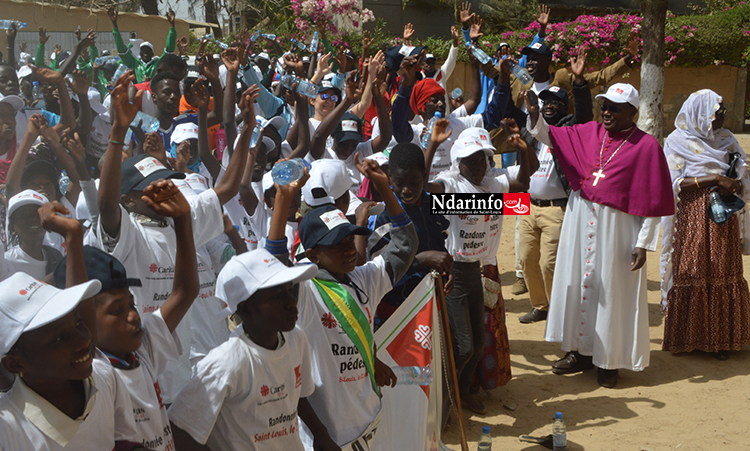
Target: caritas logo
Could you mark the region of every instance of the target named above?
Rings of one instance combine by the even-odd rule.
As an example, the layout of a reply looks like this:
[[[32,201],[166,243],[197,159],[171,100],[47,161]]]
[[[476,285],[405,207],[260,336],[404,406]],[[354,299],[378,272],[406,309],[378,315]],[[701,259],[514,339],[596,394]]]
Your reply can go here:
[[[503,193],[503,215],[530,215],[530,193]]]
[[[154,263],[152,263],[149,267],[150,272],[155,273],[157,272],[158,268],[156,264]]]
[[[327,328],[330,329],[336,328],[338,325],[338,323],[336,319],[332,313],[328,312],[321,317],[322,325]]]
[[[284,384],[275,387],[273,386],[270,387],[265,384],[261,386],[260,390],[261,396],[265,397],[270,394],[275,395],[283,394],[285,388]]]

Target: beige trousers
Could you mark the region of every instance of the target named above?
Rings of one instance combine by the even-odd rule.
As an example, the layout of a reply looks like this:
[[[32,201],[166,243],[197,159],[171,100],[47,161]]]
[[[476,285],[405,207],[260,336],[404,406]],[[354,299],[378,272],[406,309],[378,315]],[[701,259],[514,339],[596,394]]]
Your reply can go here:
[[[557,251],[564,214],[564,207],[552,206],[542,207],[530,204],[530,215],[520,216],[521,220],[519,228],[519,243],[520,259],[532,307],[544,311],[548,310],[553,280]]]

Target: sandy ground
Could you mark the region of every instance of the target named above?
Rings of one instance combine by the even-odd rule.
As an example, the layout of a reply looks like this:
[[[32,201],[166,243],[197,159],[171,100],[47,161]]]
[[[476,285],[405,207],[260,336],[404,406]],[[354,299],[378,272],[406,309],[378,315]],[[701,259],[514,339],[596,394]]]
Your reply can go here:
[[[562,411],[567,428],[568,450],[703,451],[728,450],[750,450],[750,346],[731,354],[728,361],[718,361],[711,355],[700,352],[675,355],[661,350],[664,323],[660,308],[659,253],[649,253],[647,262],[651,360],[650,366],[643,372],[620,371],[619,384],[613,389],[602,388],[597,383],[595,370],[573,375],[558,376],[551,373],[551,364],[564,355],[558,343],[546,343],[543,338],[545,323],[521,324],[517,318],[531,310],[528,294],[517,296],[511,295],[511,285],[515,282],[513,239],[515,222],[508,217],[504,223],[498,261],[507,313],[506,321],[510,342],[513,378],[506,386],[481,394],[488,411],[487,415],[479,416],[464,412],[470,449],[475,450],[483,426],[490,425],[494,450],[544,450],[542,446],[518,441],[520,435],[544,436],[551,433],[555,411]],[[443,434],[443,441],[455,450],[461,450],[456,424]],[[743,149],[750,149],[750,135],[738,136]],[[743,257],[745,275],[750,273],[750,257]]]

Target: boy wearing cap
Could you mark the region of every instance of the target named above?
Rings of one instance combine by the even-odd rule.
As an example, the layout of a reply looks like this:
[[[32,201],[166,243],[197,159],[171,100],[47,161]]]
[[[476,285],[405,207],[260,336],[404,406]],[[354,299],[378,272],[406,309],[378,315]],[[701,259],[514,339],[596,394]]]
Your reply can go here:
[[[360,161],[354,156],[359,171],[373,182],[382,194],[392,222],[391,241],[382,254],[361,266],[357,266],[357,253],[354,241],[356,235],[369,235],[369,229],[357,226],[348,221],[343,212],[332,205],[325,205],[309,211],[300,223],[299,234],[307,258],[318,266],[319,272],[315,279],[303,282],[299,289],[299,326],[305,333],[310,344],[315,377],[315,391],[308,400],[335,442],[345,450],[369,449],[376,444],[380,410],[380,386],[395,384],[395,377],[390,369],[374,356],[373,317],[381,299],[406,272],[415,255],[418,239],[413,225],[391,190],[388,178],[373,160]],[[283,261],[287,261],[286,242],[283,232],[283,217],[280,212],[291,203],[293,192],[301,187],[296,183],[277,188],[276,209],[266,247]],[[313,438],[307,428],[303,428],[301,434],[306,451],[314,449]]]
[[[354,159],[355,154],[359,154],[359,158],[366,158],[374,153],[381,152],[387,147],[391,139],[391,125],[387,105],[384,97],[381,93],[380,84],[385,82],[381,79],[376,79],[372,88],[373,101],[376,106],[378,114],[378,120],[381,125],[381,135],[364,142],[361,119],[353,114],[348,112],[349,108],[361,98],[364,86],[361,82],[356,80],[353,73],[347,80],[346,89],[347,95],[335,109],[323,120],[313,136],[308,161],[324,158],[330,158],[344,161],[352,183],[349,188],[351,195],[356,196],[362,181],[362,176],[356,166]],[[331,148],[327,148],[327,140],[329,136],[333,136],[333,143]]]
[[[41,206],[48,202],[47,198],[38,192],[31,190],[25,190],[9,198],[8,204],[8,227],[7,234],[10,247],[5,253],[5,258],[16,270],[26,273],[37,279],[42,280],[54,270],[63,257],[62,253],[55,248],[44,244],[45,232],[42,226],[37,212]]]
[[[436,69],[436,59],[434,55],[430,53],[426,54],[422,64],[421,71],[424,79],[429,78],[433,79],[438,82],[443,89],[446,89],[447,81],[450,77],[455,67],[459,48],[460,36],[455,26],[451,26],[452,43],[447,57],[440,69]]]
[[[177,450],[304,450],[300,437],[298,417],[315,426],[318,450],[337,450],[306,399],[314,390],[310,351],[305,334],[296,325],[298,314],[294,285],[317,275],[315,264],[287,267],[263,248],[234,257],[219,274],[217,293],[242,319],[242,325],[235,330],[227,342],[214,349],[199,363],[193,376],[169,410],[170,421],[174,424]]]
[[[45,226],[66,236],[70,250],[70,263],[67,270],[68,288],[61,290],[41,282],[24,273],[18,273],[0,284],[3,296],[0,300],[0,360],[5,370],[18,376],[9,392],[0,397],[0,448],[7,450],[76,450],[145,449],[139,444],[122,442],[134,433],[132,422],[115,420],[131,418],[132,408],[124,385],[115,374],[109,364],[94,358],[95,350],[91,332],[87,325],[91,319],[89,306],[85,301],[100,292],[101,283],[97,280],[74,284],[86,279],[81,241],[82,230],[75,220],[63,218],[55,213],[65,211],[58,205],[46,204],[40,212]]]
[[[147,155],[139,155],[122,162],[122,140],[138,109],[138,100],[142,94],[138,94],[135,105],[128,101],[127,86],[134,76],[130,73],[119,79],[112,93],[112,112],[113,128],[104,162],[98,196],[99,220],[87,237],[88,243],[110,253],[121,261],[131,276],[140,279],[143,285],[132,289],[139,313],[144,320],[160,308],[171,292],[173,280],[176,275],[174,268],[177,242],[172,222],[149,207],[141,198],[142,192],[151,182],[163,179],[184,178],[184,174],[168,170],[156,159]],[[223,178],[215,187],[189,200],[193,224],[193,235],[195,244],[198,248],[223,231],[223,216],[220,207],[237,193],[242,168],[239,164],[229,168]],[[190,365],[186,354],[179,360],[179,368],[172,377],[163,379],[162,388],[165,402],[171,402],[179,387],[189,379]],[[190,321],[187,317],[178,328],[178,335],[184,343],[190,343]],[[235,154],[238,162],[244,164],[248,148],[239,148]],[[243,106],[252,99],[243,97]]]
[[[87,277],[101,281],[102,289],[94,298],[97,328],[96,347],[103,352],[127,388],[133,408],[129,418],[117,421],[131,421],[135,426],[135,433],[127,439],[141,443],[145,447],[156,450],[174,450],[172,433],[160,389],[158,378],[163,375],[168,362],[176,360],[182,352],[180,340],[174,333],[177,326],[185,315],[198,294],[198,274],[193,241],[190,207],[185,198],[171,181],[162,180],[151,184],[144,192],[144,199],[154,211],[174,219],[176,240],[181,244],[177,248],[175,258],[175,272],[182,276],[173,280],[172,290],[161,308],[142,323],[130,287],[141,287],[141,280],[127,277],[125,267],[114,257],[98,249],[88,246],[83,250]],[[66,258],[55,271],[54,278],[56,287],[65,286],[68,262]]]
[[[455,361],[461,400],[476,414],[485,414],[486,410],[483,404],[470,390],[474,373],[483,353],[485,344],[485,329],[482,275],[499,282],[496,259],[502,227],[503,215],[448,215],[450,223],[446,247],[453,259],[454,289],[446,298],[446,305],[455,342]],[[479,128],[470,128],[461,132],[451,150],[452,169],[441,174],[434,182],[428,183],[428,192],[433,193],[488,193],[525,192],[528,188],[529,176],[536,168],[536,158],[521,136],[515,135],[512,145],[517,146],[520,164],[517,169],[501,169],[494,174],[489,164],[495,149],[486,130]],[[446,122],[437,121],[425,158],[428,163],[440,141],[446,139]]]
[[[561,231],[557,259],[572,263],[555,269],[545,339],[551,342],[561,342],[566,356],[553,364],[554,374],[568,374],[598,367],[598,383],[609,389],[617,385],[619,368],[641,371],[648,366],[650,348],[645,264],[647,250],[654,251],[657,245],[660,217],[674,214],[674,202],[669,172],[662,148],[655,139],[639,129],[634,122],[639,106],[638,92],[630,84],[616,83],[604,94],[600,94],[602,123],[592,122],[559,128],[540,120],[538,106],[527,105],[530,113],[528,126],[532,135],[552,148],[572,189]]]

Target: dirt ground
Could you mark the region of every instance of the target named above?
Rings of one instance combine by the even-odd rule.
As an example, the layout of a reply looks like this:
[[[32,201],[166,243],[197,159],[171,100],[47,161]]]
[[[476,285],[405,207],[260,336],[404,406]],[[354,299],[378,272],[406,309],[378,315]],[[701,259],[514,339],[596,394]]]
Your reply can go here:
[[[514,259],[514,220],[509,217],[504,221],[498,261],[507,313],[506,320],[510,343],[513,378],[507,385],[481,395],[488,411],[484,417],[464,412],[470,449],[475,450],[483,426],[490,426],[494,450],[545,450],[542,446],[519,441],[519,435],[543,436],[551,433],[555,411],[563,412],[567,430],[568,450],[607,451],[665,451],[669,450],[692,451],[750,450],[750,346],[731,354],[728,361],[718,361],[712,355],[700,352],[674,355],[661,349],[664,323],[660,307],[659,253],[649,253],[647,263],[651,359],[650,366],[643,372],[620,371],[619,383],[613,390],[598,386],[595,370],[573,375],[553,375],[550,364],[564,355],[558,343],[546,343],[543,338],[545,323],[521,324],[517,318],[531,310],[528,294],[517,296],[511,295],[511,285],[515,282]],[[443,441],[454,450],[461,450],[456,423],[443,434]],[[738,139],[743,148],[750,151],[750,135],[739,135]],[[743,258],[746,277],[750,269],[750,255]]]

